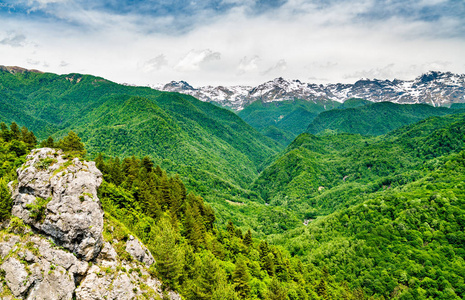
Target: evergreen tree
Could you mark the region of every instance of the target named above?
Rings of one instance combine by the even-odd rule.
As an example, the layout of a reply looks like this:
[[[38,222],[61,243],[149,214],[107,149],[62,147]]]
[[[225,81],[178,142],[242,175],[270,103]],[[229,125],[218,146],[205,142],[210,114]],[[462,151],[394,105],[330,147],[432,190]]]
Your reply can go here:
[[[11,141],[12,137],[10,130],[9,130],[7,125],[3,122],[1,122],[0,125],[0,130],[1,128],[0,135],[4,141],[8,142]]]
[[[72,131],[70,131],[67,136],[66,136],[61,140],[58,143],[58,147],[62,149],[63,151],[71,153],[72,155],[81,156],[81,157],[85,155],[86,153],[86,149],[85,151],[84,145],[81,141],[80,137],[75,133]]]
[[[250,276],[248,270],[245,260],[243,257],[239,257],[236,262],[235,269],[233,273],[232,278],[235,288],[235,290],[239,296],[239,297],[243,299],[247,299],[247,298],[250,293],[250,289],[249,280]]]
[[[6,182],[4,178],[0,178],[0,221],[2,221],[8,218],[11,214],[12,203],[11,194],[8,187]]]
[[[21,131],[17,123],[13,122],[12,122],[10,126],[10,128],[12,139],[21,140]]]
[[[251,234],[250,228],[246,233],[243,240],[244,245],[247,245],[245,246],[250,247],[253,243],[252,236],[252,232]]]
[[[141,164],[145,169],[148,172],[146,173],[152,172],[154,164],[153,163],[150,159],[150,158],[146,156],[142,159]]]
[[[231,237],[235,236],[235,227],[232,221],[230,220],[228,220],[228,223],[226,228],[228,233],[230,236]]]
[[[47,139],[42,141],[40,145],[41,147],[54,148],[56,147],[54,140],[50,135]]]
[[[34,134],[30,131],[24,126],[21,129],[21,139],[27,144],[29,148],[33,148],[37,143],[37,139]]]
[[[181,275],[182,266],[184,261],[182,249],[178,242],[180,238],[179,234],[168,219],[167,217],[163,217],[158,223],[153,238],[153,245],[157,245],[150,251],[155,255],[157,273],[164,279],[164,284],[172,288],[176,288],[178,284],[178,280]]]
[[[267,292],[266,299],[269,300],[286,300],[287,296],[287,292],[286,290],[278,280],[274,277],[273,278]]]

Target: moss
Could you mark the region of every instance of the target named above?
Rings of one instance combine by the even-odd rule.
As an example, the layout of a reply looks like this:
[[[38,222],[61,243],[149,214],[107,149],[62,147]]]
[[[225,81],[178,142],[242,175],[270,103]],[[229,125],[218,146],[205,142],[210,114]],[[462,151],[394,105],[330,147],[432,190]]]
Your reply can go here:
[[[73,161],[71,160],[67,160],[69,161],[64,162],[58,169],[54,171],[52,177],[61,172],[65,170],[70,166],[73,165]],[[66,174],[65,172],[64,174]]]
[[[10,221],[10,222],[8,230],[11,233],[22,234],[26,231],[27,227],[24,223],[23,220],[15,216],[13,216]]]
[[[52,165],[57,162],[57,159],[53,158],[51,158],[47,157],[47,158],[39,160],[39,161],[34,164],[34,167],[40,170],[45,170],[49,168]]]
[[[35,204],[30,204],[26,205],[26,208],[29,209],[29,216],[35,220],[41,222],[43,222],[45,218],[45,211],[47,204],[52,200],[51,196],[46,199],[40,197],[36,197],[36,201]]]

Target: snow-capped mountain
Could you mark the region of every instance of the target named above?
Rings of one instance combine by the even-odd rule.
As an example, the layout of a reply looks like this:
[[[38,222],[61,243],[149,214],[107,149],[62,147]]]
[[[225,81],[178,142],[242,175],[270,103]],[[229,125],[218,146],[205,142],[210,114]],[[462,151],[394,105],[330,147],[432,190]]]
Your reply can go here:
[[[350,98],[361,98],[375,102],[387,101],[404,104],[425,103],[435,106],[449,106],[453,103],[465,103],[465,74],[455,74],[448,72],[441,72],[431,71],[410,81],[396,80],[361,79],[353,84],[320,84],[304,83],[298,80],[289,81],[282,78],[277,78],[255,87],[245,86],[233,86],[229,87],[219,86],[208,86],[196,88],[183,81],[173,81],[165,85],[152,87],[160,90],[178,92],[188,94],[207,102],[214,102],[237,111],[241,110],[250,103],[259,100],[266,102],[300,99],[311,101],[327,99],[343,102]]]

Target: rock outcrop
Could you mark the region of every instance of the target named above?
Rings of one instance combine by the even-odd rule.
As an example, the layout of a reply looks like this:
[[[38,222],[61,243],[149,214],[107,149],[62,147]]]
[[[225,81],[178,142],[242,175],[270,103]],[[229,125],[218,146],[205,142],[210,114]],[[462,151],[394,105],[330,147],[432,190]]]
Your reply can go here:
[[[119,299],[158,299],[167,297],[173,300],[181,300],[180,295],[172,291],[163,291],[161,282],[152,276],[148,269],[155,261],[146,247],[135,236],[118,240],[112,237],[105,241],[103,237],[104,224],[112,233],[118,224],[109,225],[97,196],[97,189],[102,181],[102,175],[93,162],[88,162],[75,158],[68,157],[59,150],[43,148],[34,150],[27,158],[26,162],[18,171],[18,183],[10,183],[13,199],[12,220],[0,225],[0,299]]]
[[[18,184],[15,188],[12,196],[14,200],[12,214],[20,218],[37,230],[51,237],[55,243],[68,249],[79,257],[87,261],[96,257],[100,251],[103,241],[102,235],[103,225],[103,211],[97,195],[97,189],[102,181],[102,175],[93,162],[82,161],[78,158],[66,158],[61,151],[48,148],[35,149],[28,157],[25,164],[18,171]]]

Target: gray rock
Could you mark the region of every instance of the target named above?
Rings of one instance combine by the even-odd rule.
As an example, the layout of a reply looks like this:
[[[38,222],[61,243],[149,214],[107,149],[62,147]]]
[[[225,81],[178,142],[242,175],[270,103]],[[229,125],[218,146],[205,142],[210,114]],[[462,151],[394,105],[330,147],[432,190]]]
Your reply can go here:
[[[131,235],[126,244],[126,250],[132,257],[148,266],[152,265],[155,261],[155,260],[152,255],[149,251],[139,240],[135,238]]]
[[[54,270],[50,270],[44,274],[44,278],[33,287],[28,295],[27,299],[41,300],[56,299],[72,299],[73,292],[75,288],[74,280],[66,270],[62,266],[57,266]]]
[[[29,275],[25,267],[17,258],[10,257],[5,261],[4,261],[1,267],[5,272],[5,280],[8,287],[16,298],[20,297],[27,292],[33,281],[31,276],[27,276]]]
[[[111,245],[109,242],[106,242],[103,247],[98,257],[99,260],[108,261],[112,262],[117,260],[118,255],[117,254],[115,250]]]
[[[11,197],[14,199],[12,213],[28,224],[49,236],[58,244],[75,253],[78,257],[88,261],[96,257],[100,251],[103,241],[102,233],[103,229],[103,211],[97,195],[97,189],[102,181],[102,175],[93,162],[80,161],[77,157],[71,160],[64,158],[61,151],[48,148],[35,149],[28,157],[23,167],[17,170],[18,176],[18,184]],[[39,216],[33,217],[33,206],[38,204],[39,198],[46,199],[43,211]]]

